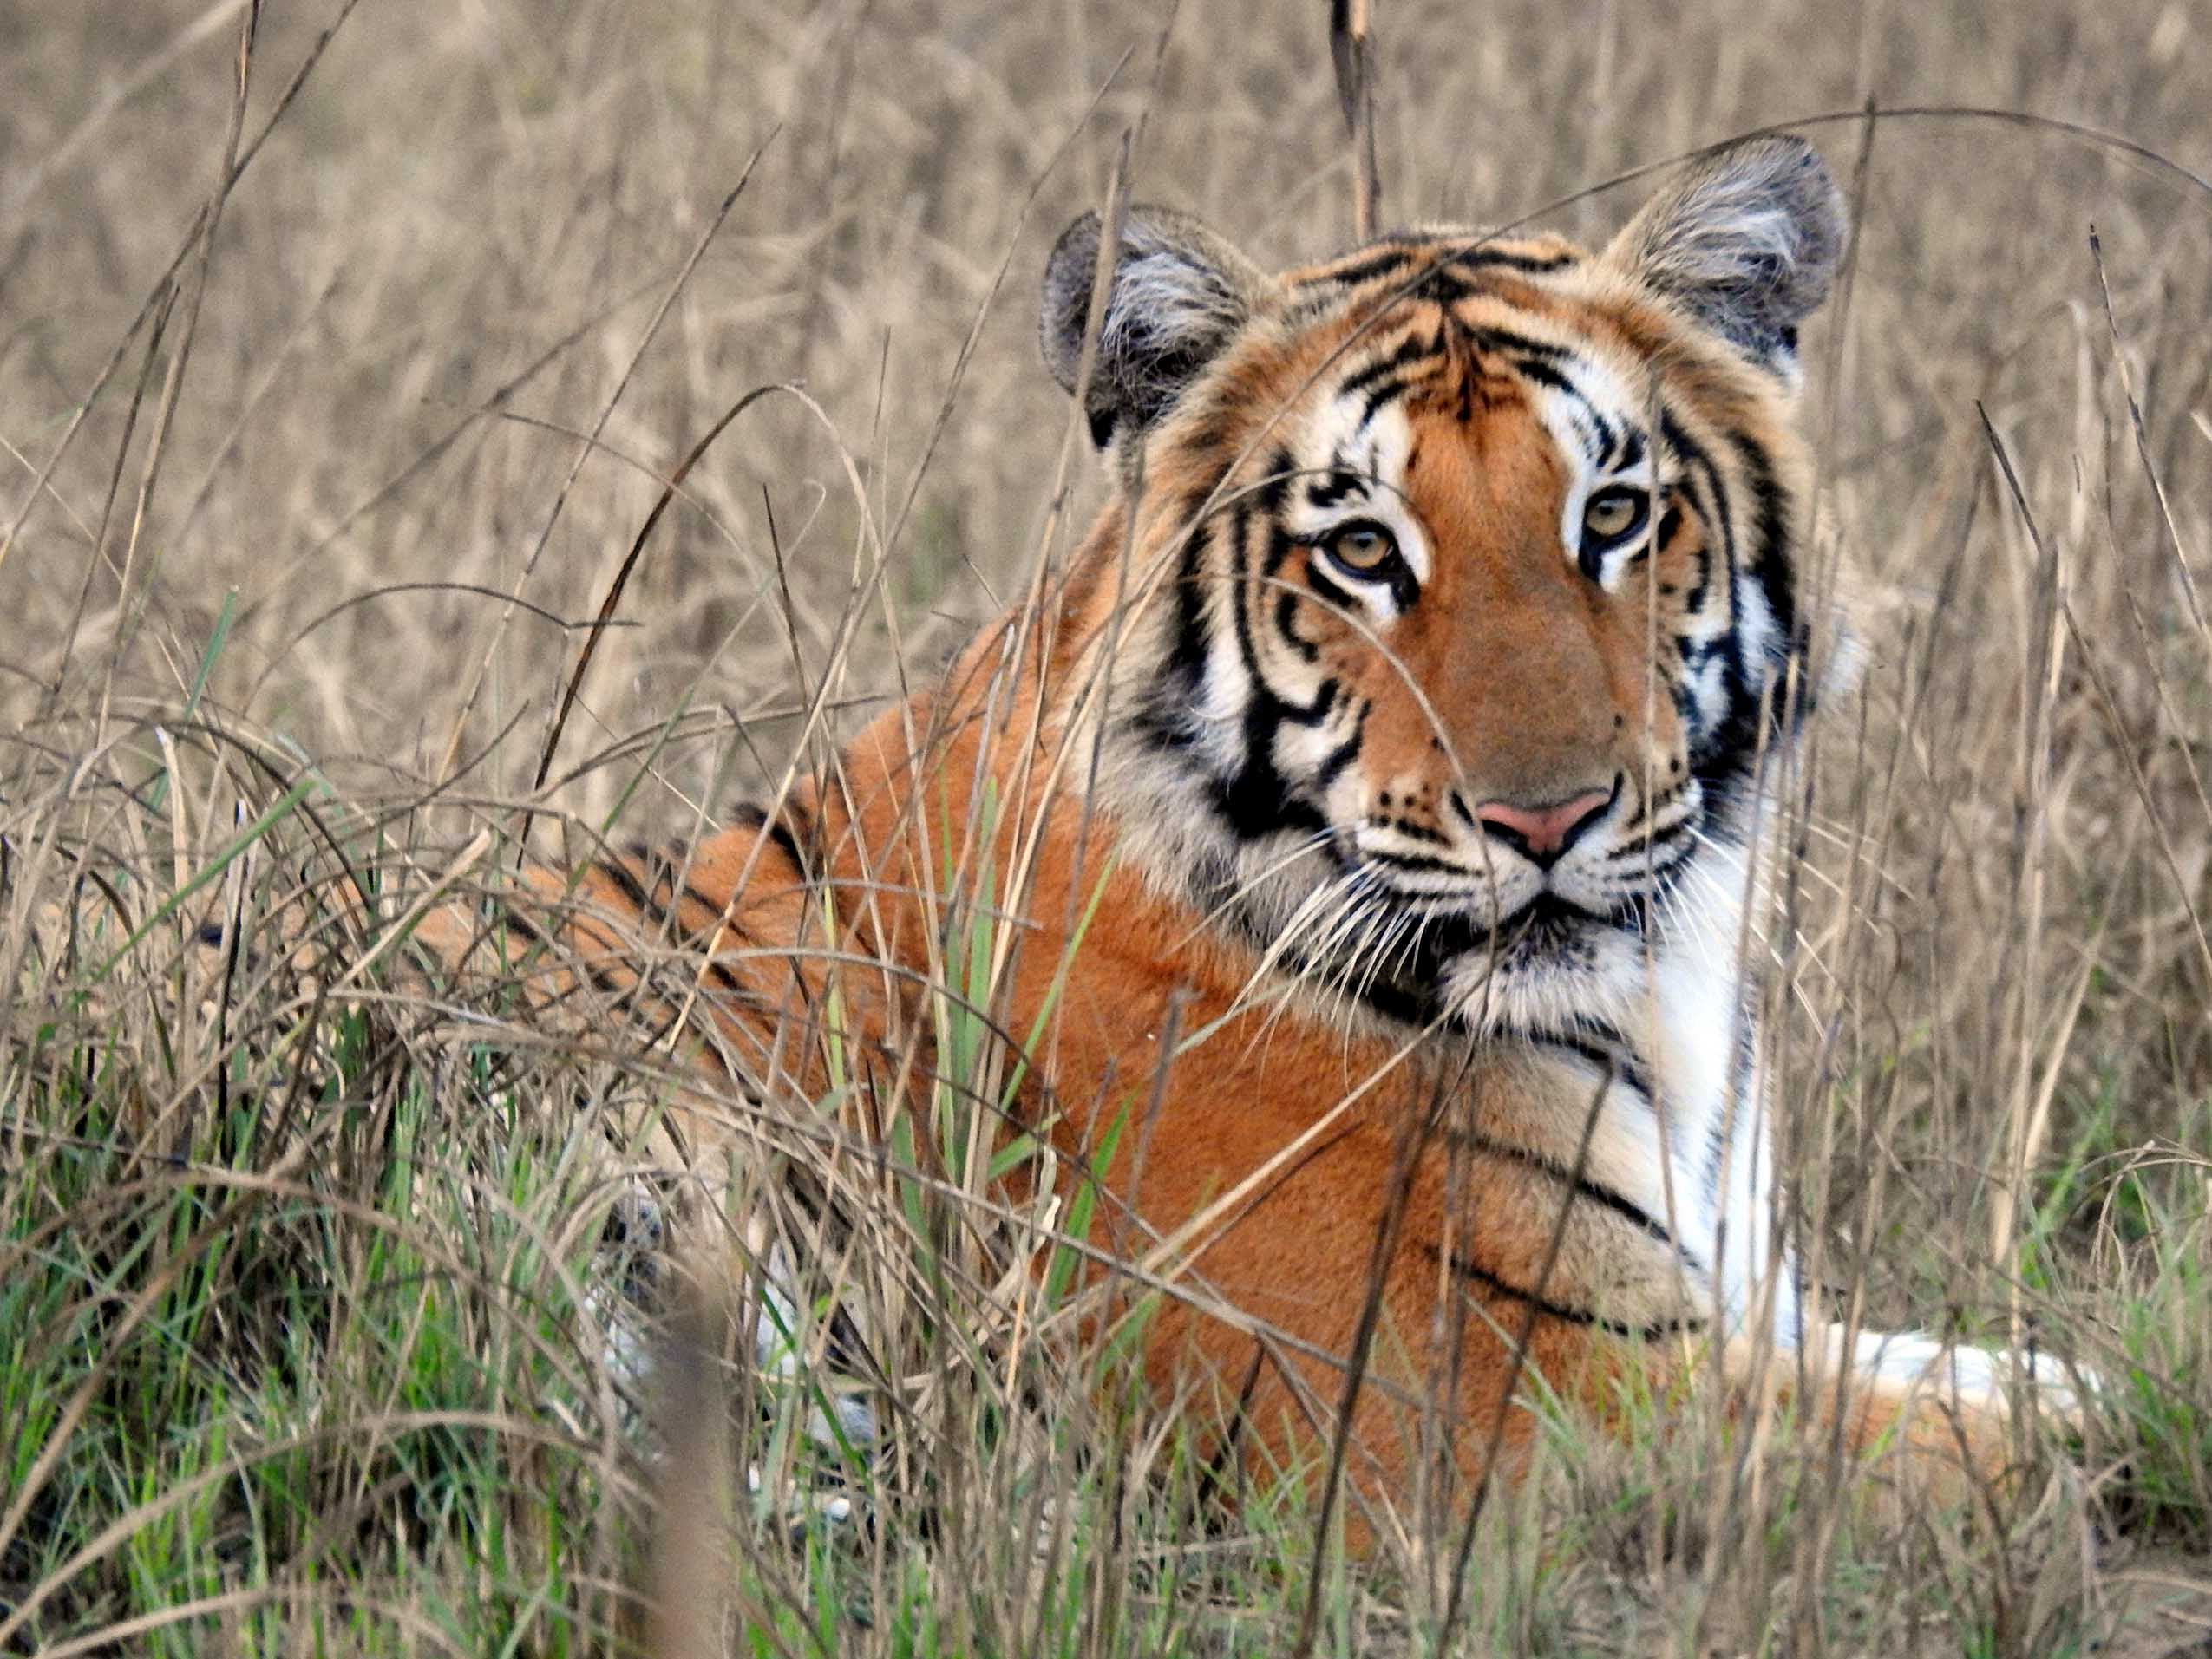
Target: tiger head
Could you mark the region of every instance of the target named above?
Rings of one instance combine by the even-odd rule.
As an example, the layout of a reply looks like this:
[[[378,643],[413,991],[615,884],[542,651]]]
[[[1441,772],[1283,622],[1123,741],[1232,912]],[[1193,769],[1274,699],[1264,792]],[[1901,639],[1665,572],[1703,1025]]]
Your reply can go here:
[[[1122,225],[1094,323],[1102,232],[1089,215],[1065,233],[1049,263],[1043,333],[1047,359],[1114,460],[1118,493],[1073,578],[1109,690],[1095,698],[1100,788],[1128,855],[1299,980],[1369,1017],[1507,1031],[1629,1018],[1659,957],[1735,950],[1762,766],[1794,721],[1808,626],[1796,567],[1811,469],[1793,424],[1798,324],[1828,296],[1845,236],[1841,193],[1817,153],[1799,140],[1744,143],[1687,171],[1596,255],[1554,237],[1509,240],[1448,229],[1393,236],[1324,264],[1272,277],[1190,219],[1138,206]]]

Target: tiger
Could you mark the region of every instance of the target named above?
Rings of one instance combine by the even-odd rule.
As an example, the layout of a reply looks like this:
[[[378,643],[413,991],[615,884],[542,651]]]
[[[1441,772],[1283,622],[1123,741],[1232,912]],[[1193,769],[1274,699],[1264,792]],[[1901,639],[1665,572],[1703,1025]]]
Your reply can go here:
[[[938,1055],[926,1001],[961,957],[946,872],[981,866],[964,914],[998,916],[987,1019],[1019,1053],[1005,1135],[1033,1132],[1101,1192],[1090,1259],[1159,1296],[1142,1333],[1143,1381],[1243,1466],[1311,1469],[1314,1445],[1339,1443],[1354,1492],[1388,1500],[1431,1459],[1469,1492],[1528,1467],[1543,1394],[1600,1424],[1711,1368],[1752,1406],[1829,1403],[1855,1447],[1893,1436],[1943,1455],[1995,1446],[2022,1386],[2063,1407],[2077,1376],[2048,1359],[1850,1329],[1822,1316],[1785,1228],[1757,968],[1782,784],[1847,623],[1807,577],[1814,459],[1801,428],[1800,330],[1835,287],[1848,236],[1844,195],[1813,146],[1769,135],[1688,163],[1596,253],[1558,236],[1426,227],[1273,275],[1193,217],[1143,204],[1077,219],[1052,247],[1043,282],[1041,348],[1104,466],[1107,500],[1079,544],[926,689],[874,719],[822,769],[688,848],[530,870],[543,936],[603,990],[635,992],[651,944],[677,939],[716,1044],[699,1061],[759,1088],[823,1096],[831,1048],[863,1089]]]

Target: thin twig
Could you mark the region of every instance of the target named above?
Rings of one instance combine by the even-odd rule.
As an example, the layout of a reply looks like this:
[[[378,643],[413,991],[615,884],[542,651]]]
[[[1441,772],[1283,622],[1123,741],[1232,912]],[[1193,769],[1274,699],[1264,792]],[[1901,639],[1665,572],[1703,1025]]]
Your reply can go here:
[[[1355,186],[1355,224],[1359,240],[1369,241],[1379,235],[1381,191],[1376,146],[1374,95],[1373,0],[1331,0],[1331,49],[1340,107],[1351,145]]]

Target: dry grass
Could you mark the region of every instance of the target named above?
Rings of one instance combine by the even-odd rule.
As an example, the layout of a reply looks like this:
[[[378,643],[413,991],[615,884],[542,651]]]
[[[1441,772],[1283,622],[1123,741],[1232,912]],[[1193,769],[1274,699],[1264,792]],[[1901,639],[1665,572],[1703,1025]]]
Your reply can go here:
[[[419,978],[396,934],[433,885],[483,879],[526,798],[583,831],[694,830],[941,656],[1012,594],[1090,504],[1050,495],[1069,421],[1031,343],[1037,265],[1135,127],[1137,193],[1187,206],[1282,263],[1346,241],[1353,195],[1319,7],[694,4],[269,7],[234,101],[241,4],[19,3],[0,12],[0,1650],[556,1651],[597,1649],[634,1621],[646,1469],[608,1343],[606,1219],[651,1154],[665,1067],[632,1043],[534,1035]],[[1314,1591],[1331,1651],[2200,1652],[2212,1623],[2212,35],[2181,0],[1940,9],[1688,3],[1671,11],[1391,2],[1380,8],[1378,144],[1386,219],[1545,219],[1596,237],[1638,197],[1617,174],[1760,124],[1848,112],[1810,130],[1854,181],[1862,232],[1849,295],[1809,343],[1824,470],[1819,550],[1863,573],[1866,672],[1822,725],[1778,1004],[1790,1140],[1823,1278],[1862,1296],[1868,1320],[2047,1343],[2124,1380],[2064,1456],[2030,1443],[2021,1480],[1959,1512],[1882,1516],[1788,1435],[1756,1466],[1702,1434],[1634,1454],[1574,1444],[1482,1525],[1467,1618],[1452,1632],[1417,1563],[1312,1567],[1308,1517],[1290,1497],[1199,1528],[1176,1440],[1083,1381],[1103,1360],[1006,1336],[1008,1263],[1045,1245],[980,1179],[893,1181],[827,1241],[789,1192],[863,1187],[808,1102],[728,1103],[756,1133],[736,1204],[821,1260],[893,1382],[878,1455],[805,1433],[830,1383],[828,1307],[795,1309],[796,1367],[738,1367],[740,1451],[762,1479],[736,1519],[728,1590],[757,1652],[1275,1652]],[[747,391],[775,382],[710,447],[639,556],[540,798],[532,796],[560,685],[670,472]],[[1878,107],[1989,105],[2125,134],[2140,150],[1982,115],[1849,116]],[[792,1499],[850,1482],[869,1520],[786,1524]]]

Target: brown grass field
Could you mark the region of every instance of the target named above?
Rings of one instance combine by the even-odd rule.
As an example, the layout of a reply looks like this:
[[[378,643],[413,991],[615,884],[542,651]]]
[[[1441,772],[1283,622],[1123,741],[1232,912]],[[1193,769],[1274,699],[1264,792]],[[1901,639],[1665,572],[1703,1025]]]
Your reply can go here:
[[[1319,4],[695,0],[402,6],[392,0],[9,0],[0,35],[0,1653],[572,1653],[627,1650],[653,1582],[744,1654],[2212,1654],[2212,16],[2185,0],[1903,5],[1685,0],[1652,8],[1378,0],[1378,156],[1387,222],[1535,223],[1600,239],[1643,197],[1627,174],[1770,123],[1805,132],[1849,183],[1859,232],[1849,286],[1807,338],[1822,478],[1816,556],[1855,572],[1868,656],[1856,694],[1824,711],[1773,994],[1790,1168],[1820,1276],[1882,1324],[2050,1348],[2113,1380],[2078,1429],[2023,1433],[2014,1478],[1947,1506],[1882,1504],[1884,1479],[1786,1423],[1751,1457],[1717,1426],[1596,1446],[1562,1420],[1536,1474],[1480,1518],[1463,1600],[1440,1581],[1456,1538],[1349,1564],[1292,1490],[1205,1515],[1175,1427],[1137,1411],[1058,1308],[1012,1295],[1053,1244],[1044,1214],[1006,1209],[985,1163],[883,1184],[821,1102],[729,1101],[756,1153],[731,1172],[741,1257],[793,1263],[818,1296],[781,1306],[796,1356],[676,1381],[736,1400],[729,1482],[663,1473],[625,1284],[667,1277],[640,1233],[671,1065],[640,1037],[551,1030],[439,983],[402,937],[421,900],[494,881],[515,835],[694,834],[938,665],[1085,524],[1101,490],[1035,345],[1037,278],[1060,226],[1102,197],[1125,142],[1135,195],[1192,209],[1278,265],[1351,243],[1354,182]],[[638,551],[540,790],[555,703],[633,545]],[[887,1427],[872,1453],[811,1425],[857,1387]],[[709,447],[640,543],[671,473],[743,398],[765,387]],[[871,1368],[841,1363],[838,1327],[865,1332]]]

